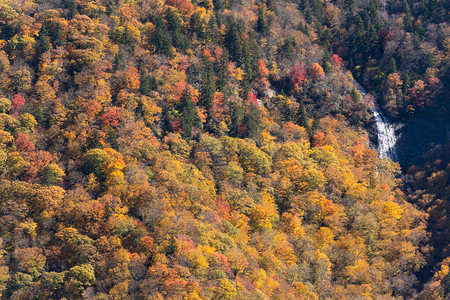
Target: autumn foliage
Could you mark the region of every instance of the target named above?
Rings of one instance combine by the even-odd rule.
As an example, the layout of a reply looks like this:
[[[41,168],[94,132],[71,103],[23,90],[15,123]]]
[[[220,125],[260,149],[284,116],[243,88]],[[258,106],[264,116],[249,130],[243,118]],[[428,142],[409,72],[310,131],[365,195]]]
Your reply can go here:
[[[359,16],[360,10],[347,14],[338,2],[307,1],[298,5],[284,1],[268,2],[166,0],[162,1],[1,1],[0,5],[0,299],[400,299],[418,295],[424,298],[447,294],[448,263],[443,254],[435,274],[421,292],[417,273],[431,267],[427,217],[443,228],[446,220],[441,213],[448,187],[447,161],[431,161],[423,170],[413,169],[408,180],[422,193],[406,197],[398,164],[378,156],[371,146],[370,136],[361,126],[370,126],[370,106],[355,88],[352,74],[345,69],[348,61],[355,77],[379,83],[371,88],[384,108],[400,116],[406,109],[412,113],[433,106],[445,82],[437,71],[427,65],[422,75],[409,78],[405,69],[382,72],[390,60],[372,61],[362,69],[352,63],[371,56],[373,44],[392,42],[397,33],[381,34],[365,25],[370,16],[355,21],[359,28],[343,29],[345,16]],[[433,246],[448,239],[437,231],[432,237]],[[436,65],[446,59],[436,47]],[[346,37],[347,45],[331,39],[334,35]],[[348,44],[359,48],[355,54],[347,48]],[[409,23],[419,27],[420,18]],[[352,38],[346,35],[360,28]],[[351,52],[356,60],[346,60]]]

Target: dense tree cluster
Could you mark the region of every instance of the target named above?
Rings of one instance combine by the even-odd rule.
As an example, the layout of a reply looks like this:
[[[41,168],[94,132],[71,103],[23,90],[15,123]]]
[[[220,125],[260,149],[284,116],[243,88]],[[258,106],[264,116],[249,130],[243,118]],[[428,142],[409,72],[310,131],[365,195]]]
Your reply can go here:
[[[426,107],[442,85],[434,68],[422,77],[396,70],[382,77],[379,62],[368,59],[383,53],[372,44],[378,42],[381,27],[374,27],[371,11],[354,9],[357,28],[345,30],[343,11],[332,2],[242,1],[143,0],[139,1],[78,0],[61,2],[0,0],[0,295],[6,299],[165,299],[296,299],[407,298],[418,292],[417,272],[427,265],[429,251],[426,214],[409,202],[402,191],[398,165],[387,159],[380,159],[370,147],[367,132],[354,126],[369,123],[371,107],[354,87],[352,74],[345,69],[342,57],[355,56],[355,64],[370,60],[364,70],[354,67],[357,79],[369,76],[376,94],[383,83],[416,107]],[[448,294],[448,264],[445,259],[421,296]],[[356,44],[354,50],[329,52],[335,35]],[[439,182],[444,179],[430,171],[419,179]],[[405,33],[417,23],[411,11]],[[436,53],[443,53],[440,39],[436,36]],[[438,23],[443,19],[428,12],[431,22]],[[442,196],[419,194],[417,199]],[[354,41],[346,37],[355,30]]]
[[[440,274],[446,273],[439,280],[445,279],[442,283],[440,288],[437,288],[437,283],[430,285],[429,289],[435,290],[440,295],[449,293],[448,283],[450,279],[445,270],[449,264],[450,250],[449,246],[450,236],[448,225],[450,213],[450,147],[448,144],[444,146],[438,146],[425,154],[426,163],[421,166],[414,166],[409,169],[405,177],[405,181],[409,188],[408,199],[411,203],[414,203],[429,214],[428,223],[428,227],[431,234],[430,244],[433,248],[428,264],[424,271],[434,270],[437,264],[442,264],[438,267],[445,269]],[[436,273],[432,280],[436,281]],[[422,295],[429,297],[427,292]],[[423,277],[428,275],[425,271]]]
[[[448,13],[445,1],[434,0],[426,1],[407,0],[397,1],[374,0],[370,1],[330,1],[325,4],[317,0],[308,0],[298,3],[307,23],[300,22],[299,29],[303,31],[314,32],[316,41],[328,49],[333,49],[348,61],[349,66],[358,80],[380,97],[382,107],[390,117],[403,119],[416,115],[425,115],[433,117],[446,118],[450,117],[449,86],[449,38]],[[438,107],[439,114],[435,114]]]

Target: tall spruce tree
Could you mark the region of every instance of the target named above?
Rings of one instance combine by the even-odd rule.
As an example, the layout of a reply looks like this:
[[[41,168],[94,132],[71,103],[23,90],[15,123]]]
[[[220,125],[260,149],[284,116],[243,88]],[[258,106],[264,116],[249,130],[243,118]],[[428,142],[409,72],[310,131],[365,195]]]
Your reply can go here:
[[[229,52],[231,59],[236,62],[240,65],[243,63],[242,38],[241,39],[242,33],[238,25],[231,17],[228,21],[226,34],[225,35],[224,43]]]
[[[192,136],[192,129],[198,122],[198,118],[195,104],[192,100],[192,96],[189,90],[186,89],[182,97],[180,104],[180,108],[182,119],[182,137],[187,140],[190,140]]]
[[[208,109],[210,108],[212,100],[216,91],[216,85],[215,74],[213,64],[211,61],[207,61],[205,70],[203,74],[201,89],[200,101],[203,106]]]
[[[249,107],[243,123],[246,128],[245,133],[245,137],[253,139],[257,139],[260,137],[262,126],[261,116],[260,112],[256,106],[257,105],[251,104]]]
[[[157,53],[169,55],[171,54],[172,44],[172,39],[167,27],[167,26],[164,20],[161,16],[158,16],[155,23],[155,31],[152,39],[152,43],[154,46]]]
[[[258,17],[256,26],[256,30],[261,33],[266,33],[269,31],[270,27],[265,15],[264,11],[260,8],[258,12]]]

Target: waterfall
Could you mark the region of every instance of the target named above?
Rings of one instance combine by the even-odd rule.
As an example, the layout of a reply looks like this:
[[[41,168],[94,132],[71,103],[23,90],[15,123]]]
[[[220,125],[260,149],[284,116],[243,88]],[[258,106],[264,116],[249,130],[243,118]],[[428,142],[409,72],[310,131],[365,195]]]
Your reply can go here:
[[[372,112],[375,120],[377,129],[378,145],[378,150],[380,157],[387,157],[396,162],[398,162],[398,156],[396,150],[396,145],[397,139],[396,141],[395,131],[392,125],[386,117],[382,114],[380,109],[377,103],[373,108]]]
[[[395,131],[392,125],[388,119],[383,115],[379,106],[375,103],[372,107],[372,112],[376,124],[378,143],[378,152],[380,157],[385,157],[389,158],[393,161],[398,162],[398,157],[396,149],[396,144],[397,140],[395,135]],[[359,83],[355,81],[355,85],[361,93],[364,99],[365,99],[367,92]]]

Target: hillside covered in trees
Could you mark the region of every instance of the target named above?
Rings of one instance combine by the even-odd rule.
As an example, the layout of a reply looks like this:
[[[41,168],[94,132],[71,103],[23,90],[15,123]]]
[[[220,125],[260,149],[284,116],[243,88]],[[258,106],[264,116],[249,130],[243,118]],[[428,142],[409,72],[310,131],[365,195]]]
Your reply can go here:
[[[389,117],[401,123],[418,117],[450,122],[449,69],[450,32],[446,4],[438,0],[369,1],[269,0],[0,0],[0,299],[427,299],[446,299],[450,294],[449,202],[450,172],[449,145],[437,145],[424,155],[424,165],[402,166],[377,154],[367,130],[373,125],[371,109],[377,102]],[[355,78],[371,92],[365,99],[354,85]]]

